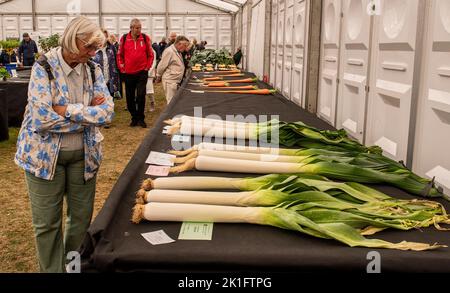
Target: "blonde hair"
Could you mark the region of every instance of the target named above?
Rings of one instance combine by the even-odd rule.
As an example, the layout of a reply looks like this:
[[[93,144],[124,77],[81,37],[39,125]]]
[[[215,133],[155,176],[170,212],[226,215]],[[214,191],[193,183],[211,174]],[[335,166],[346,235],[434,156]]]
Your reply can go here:
[[[77,38],[82,39],[88,43],[86,44],[94,44],[102,45],[105,41],[105,37],[102,31],[99,26],[86,17],[82,16],[78,16],[71,21],[66,28],[61,39],[60,44],[63,49],[75,54],[79,53],[78,47],[76,41]],[[88,37],[90,38],[88,40],[84,40],[84,38]]]

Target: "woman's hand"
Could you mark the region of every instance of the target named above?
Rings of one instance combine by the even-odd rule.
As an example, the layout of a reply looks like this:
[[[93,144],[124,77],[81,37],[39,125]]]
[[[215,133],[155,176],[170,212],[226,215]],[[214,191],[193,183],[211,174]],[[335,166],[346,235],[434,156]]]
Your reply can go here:
[[[107,99],[103,96],[96,96],[96,98],[95,96],[91,102],[91,106],[95,106],[102,105],[106,100]]]
[[[66,113],[67,106],[65,106],[53,105],[52,107],[55,112],[59,115],[63,117],[65,117],[65,113]]]

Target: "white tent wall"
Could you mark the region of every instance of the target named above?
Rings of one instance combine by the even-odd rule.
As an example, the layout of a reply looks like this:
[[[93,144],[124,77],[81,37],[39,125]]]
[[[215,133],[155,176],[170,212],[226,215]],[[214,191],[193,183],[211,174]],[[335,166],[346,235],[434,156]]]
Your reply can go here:
[[[432,178],[448,193],[450,189],[450,156],[445,155],[450,147],[450,81],[450,0],[322,0],[322,39],[320,79],[317,116],[337,127],[346,129],[351,136],[368,145],[380,145],[386,156],[398,161],[402,161],[420,175]]]
[[[435,182],[443,188],[445,194],[450,194],[450,155],[447,153],[450,148],[450,21],[450,1],[444,0],[433,0],[428,3],[427,29],[425,33],[426,38],[425,43],[422,76],[422,85],[418,105],[418,114],[413,162],[413,170],[417,171],[420,175],[431,178],[435,177]]]
[[[36,13],[56,14],[79,13],[85,14],[88,13],[97,13],[99,10],[99,1],[91,0],[74,0],[68,1],[40,0],[35,1],[36,5]]]
[[[383,0],[381,4],[380,15],[374,17],[374,32],[373,36],[371,77],[369,83],[370,88],[367,118],[366,144],[373,145],[378,145],[382,147],[385,155],[399,161],[401,160],[410,165],[409,156],[414,143],[410,140],[414,134],[409,132],[414,126],[417,97],[419,86],[419,80],[414,81],[420,74],[420,62],[421,54],[424,6],[425,1],[414,0],[402,1],[389,1]]]
[[[248,63],[247,59],[248,55],[248,35],[249,35],[248,31],[249,15],[251,18],[251,1],[250,1],[245,4],[242,9],[241,20],[241,42],[242,58],[241,65],[243,69],[248,69]]]
[[[248,66],[248,70],[254,73],[259,79],[263,79],[264,71],[264,62],[265,26],[266,0],[261,0],[254,6],[253,6],[251,11],[252,15],[252,20],[251,24],[249,45]]]
[[[0,39],[7,38],[21,38],[22,32],[29,32],[35,40],[39,36],[46,37],[53,33],[62,33],[68,22],[78,14],[85,15],[114,34],[120,35],[128,32],[130,20],[136,17],[142,21],[143,32],[151,36],[153,41],[158,42],[172,31],[186,35],[190,38],[195,38],[199,41],[207,40],[207,48],[215,49],[222,48],[232,49],[232,14],[188,0],[167,0],[168,13],[166,15],[166,0],[130,0],[126,1],[114,0],[36,0],[34,27],[33,25],[32,0],[13,0],[0,5]]]
[[[342,4],[343,17],[342,18],[342,31],[340,53],[341,66],[340,64],[337,106],[337,122],[336,124],[337,128],[343,128],[352,136],[362,142],[364,141],[365,120],[365,116],[367,104],[367,91],[369,70],[370,46],[370,38],[372,26],[372,16],[366,12],[366,8],[370,5],[370,0],[356,1],[348,0],[344,0]]]
[[[339,63],[340,34],[341,20],[341,0],[323,0],[322,19],[322,31],[320,77],[320,81],[317,112],[318,116],[332,125],[335,126],[335,121],[337,94]]]
[[[9,1],[2,4],[0,4],[0,15],[3,14],[18,14],[19,11],[20,13],[21,14],[32,13],[32,0],[16,0],[12,1]]]
[[[235,42],[234,48],[241,47],[243,54],[242,67],[253,72],[262,79],[264,78],[289,99],[302,107],[306,107],[306,79],[305,68],[308,55],[307,48],[310,0],[270,0],[262,4],[260,0],[255,0],[246,2],[234,16]]]

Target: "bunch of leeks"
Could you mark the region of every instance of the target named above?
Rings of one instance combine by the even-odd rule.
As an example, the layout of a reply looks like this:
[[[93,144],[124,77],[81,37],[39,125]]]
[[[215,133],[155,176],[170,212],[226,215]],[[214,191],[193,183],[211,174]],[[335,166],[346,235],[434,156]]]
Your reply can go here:
[[[337,183],[316,175],[302,175],[273,174],[255,178],[191,177],[176,177],[152,179],[145,180],[141,189],[138,193],[138,202],[134,210],[133,221],[137,223],[143,219],[154,221],[202,221],[263,224],[293,230],[317,237],[337,240],[351,246],[374,247],[407,250],[425,250],[443,247],[443,245],[408,242],[392,243],[377,239],[367,239],[363,235],[370,235],[387,228],[406,230],[434,225],[441,230],[439,223],[450,223],[444,208],[438,203],[430,201],[406,200],[397,200],[375,190],[356,183]],[[240,192],[198,191],[198,190],[231,189]]]

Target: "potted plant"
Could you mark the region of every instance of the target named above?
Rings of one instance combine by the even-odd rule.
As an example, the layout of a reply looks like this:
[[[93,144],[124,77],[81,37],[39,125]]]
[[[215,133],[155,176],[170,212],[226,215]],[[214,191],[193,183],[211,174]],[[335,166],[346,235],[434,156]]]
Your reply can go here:
[[[8,77],[9,78],[10,78],[10,74],[9,73],[6,69],[7,68],[1,67],[0,70],[0,81],[6,81]]]
[[[0,41],[0,46],[3,50],[7,51],[6,52],[9,56],[9,60],[10,64],[12,62],[11,57],[14,51],[14,49],[18,48],[20,44],[19,40],[15,39],[7,39],[9,40],[4,40]]]
[[[43,52],[44,53],[45,53],[51,50],[51,49],[59,46],[60,37],[59,34],[54,34],[47,37],[45,38],[39,37],[39,42],[38,40],[39,45]]]

